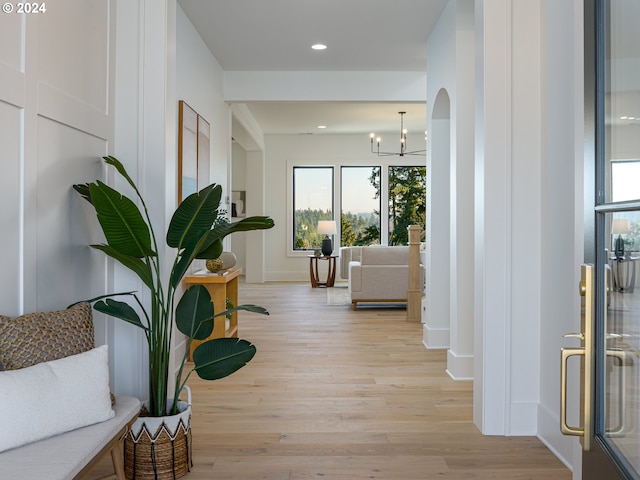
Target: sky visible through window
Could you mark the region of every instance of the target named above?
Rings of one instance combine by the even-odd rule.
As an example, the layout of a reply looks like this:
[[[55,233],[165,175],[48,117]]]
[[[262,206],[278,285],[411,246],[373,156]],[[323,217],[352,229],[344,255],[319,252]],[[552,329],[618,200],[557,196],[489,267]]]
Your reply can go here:
[[[332,205],[332,195],[333,173],[331,168],[308,168],[296,167],[295,178],[295,204],[296,210],[324,210],[331,209]]]
[[[355,214],[360,213],[368,213],[380,210],[380,200],[375,198],[376,190],[369,180],[373,167],[344,167],[342,170],[342,203],[344,211]]]
[[[299,168],[296,173],[295,186],[296,209],[309,209],[313,210],[330,208],[332,201],[331,197],[333,177],[329,169],[325,170],[317,168]],[[379,209],[379,200],[375,198],[375,189],[368,180],[363,181],[363,168],[342,168],[342,191],[343,201],[349,205],[349,212],[354,213],[369,212]],[[365,176],[367,180],[373,167],[367,167]]]

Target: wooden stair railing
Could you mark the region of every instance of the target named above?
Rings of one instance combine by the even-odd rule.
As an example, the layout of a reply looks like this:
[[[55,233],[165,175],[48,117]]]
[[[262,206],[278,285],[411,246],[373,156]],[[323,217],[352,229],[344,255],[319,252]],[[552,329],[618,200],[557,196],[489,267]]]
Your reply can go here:
[[[407,295],[407,321],[420,322],[422,305],[423,287],[421,280],[420,257],[420,239],[421,227],[417,225],[411,225],[408,227],[409,245],[409,285]]]

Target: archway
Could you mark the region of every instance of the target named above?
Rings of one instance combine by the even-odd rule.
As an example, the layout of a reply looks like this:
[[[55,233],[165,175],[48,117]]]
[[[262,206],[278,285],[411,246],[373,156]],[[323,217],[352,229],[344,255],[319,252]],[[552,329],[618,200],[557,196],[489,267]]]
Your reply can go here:
[[[450,189],[451,151],[451,130],[450,99],[446,89],[440,89],[434,103],[428,136],[427,169],[427,214],[426,237],[427,248],[426,283],[426,302],[423,319],[423,342],[427,348],[450,348],[450,272],[451,268],[450,227],[451,193]]]

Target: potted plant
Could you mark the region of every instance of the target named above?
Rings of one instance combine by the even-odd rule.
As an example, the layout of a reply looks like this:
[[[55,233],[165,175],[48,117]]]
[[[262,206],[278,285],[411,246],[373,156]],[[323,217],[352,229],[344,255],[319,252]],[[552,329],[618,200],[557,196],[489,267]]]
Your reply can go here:
[[[76,191],[94,207],[107,244],[91,245],[135,273],[149,290],[150,298],[149,311],[134,292],[106,295],[89,300],[96,310],[134,325],[144,330],[149,352],[149,397],[146,407],[149,417],[156,418],[183,414],[181,418],[174,420],[177,429],[189,436],[189,405],[178,401],[190,375],[194,370],[202,379],[213,380],[228,376],[244,366],[255,355],[256,347],[246,340],[234,338],[219,338],[202,343],[193,352],[194,369],[184,371],[191,340],[204,340],[213,332],[214,310],[209,293],[203,285],[191,285],[176,302],[176,295],[182,279],[194,259],[218,258],[223,251],[222,239],[233,232],[272,228],[275,222],[269,217],[248,217],[234,223],[228,222],[220,205],[222,190],[219,185],[212,184],[184,199],[173,214],[166,235],[166,244],[177,251],[165,284],[156,238],[145,201],[120,161],[110,155],[103,160],[115,168],[134,190],[142,210],[132,200],[100,181],[72,186]],[[187,346],[175,379],[175,388],[169,393],[169,364],[174,326],[187,337]],[[150,478],[177,478],[188,471],[190,456],[187,450],[187,466],[176,473],[176,465],[171,465],[165,477],[160,470],[167,469],[159,465],[159,446],[152,445],[152,453]],[[269,314],[264,308],[254,305],[228,305],[226,310],[217,315],[224,321],[226,316],[237,310]],[[164,429],[171,421],[162,419],[157,425],[146,429],[146,436],[152,444],[158,441],[154,437],[159,424]],[[176,457],[175,432],[169,432],[171,457]],[[143,456],[133,445],[133,459],[125,455],[125,466]],[[122,295],[133,297],[137,310],[126,302],[113,299]],[[133,478],[145,478],[144,473],[140,474],[133,465]],[[137,442],[137,434],[133,432],[131,438]],[[185,437],[184,442],[188,449],[189,439]]]

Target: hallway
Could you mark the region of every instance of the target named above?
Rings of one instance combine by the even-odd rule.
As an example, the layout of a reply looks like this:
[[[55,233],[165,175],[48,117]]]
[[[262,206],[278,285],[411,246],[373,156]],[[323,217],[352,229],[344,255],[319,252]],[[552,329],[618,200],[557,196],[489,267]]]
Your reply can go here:
[[[230,377],[213,383],[192,377],[194,465],[189,479],[244,480],[256,479],[283,480],[372,478],[385,480],[462,479],[571,479],[571,473],[534,437],[483,437],[471,422],[472,383],[452,381],[445,372],[446,351],[426,350],[421,343],[421,325],[404,322],[405,309],[360,309],[354,313],[349,306],[327,306],[325,289],[311,289],[308,284],[283,283],[260,285],[240,285],[240,303],[254,303],[265,307],[272,313],[268,318],[242,313],[239,326],[241,337],[256,343],[258,353],[251,363]]]
[[[257,355],[247,366],[229,377],[215,382],[204,381],[193,375],[189,381],[193,395],[193,469],[185,478],[193,480],[305,480],[322,478],[329,480],[371,479],[386,480],[423,480],[432,478],[455,480],[571,480],[571,472],[535,437],[483,437],[472,423],[472,382],[455,382],[445,373],[446,351],[426,350],[421,343],[421,325],[406,322],[404,308],[361,308],[354,312],[350,306],[327,306],[325,289],[313,289],[306,283],[240,284],[240,303],[254,303],[265,307],[271,312],[269,317],[242,312],[239,325],[241,337],[256,343]],[[87,478],[94,479],[109,473],[111,465],[107,458]]]

